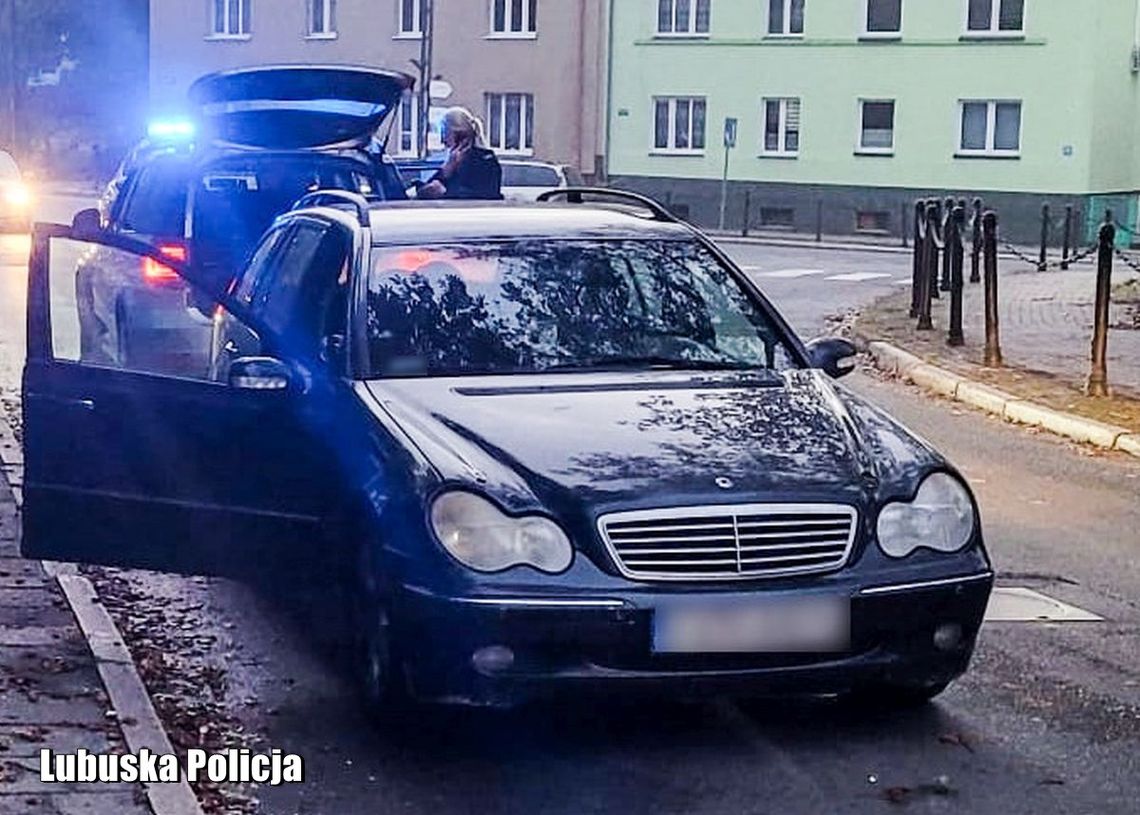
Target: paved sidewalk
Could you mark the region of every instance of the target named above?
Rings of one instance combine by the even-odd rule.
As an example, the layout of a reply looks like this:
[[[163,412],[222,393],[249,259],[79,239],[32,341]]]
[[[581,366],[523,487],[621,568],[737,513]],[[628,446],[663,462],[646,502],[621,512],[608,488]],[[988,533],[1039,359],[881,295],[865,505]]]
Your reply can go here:
[[[1006,378],[1018,379],[1018,370],[1030,377],[1034,371],[1042,375],[1035,384],[1067,391],[1077,400],[1089,371],[1090,347],[1094,319],[1095,267],[1086,261],[1067,271],[1036,272],[1012,261],[1001,264],[999,280],[999,311],[1001,347],[1007,368]],[[910,301],[910,287],[880,301],[861,315],[857,331],[871,339],[886,339],[922,357],[944,363],[954,369],[980,365],[984,346],[984,286],[967,282],[964,299],[964,326],[966,345],[960,349],[946,346],[949,300],[947,293],[934,302],[934,332],[917,332],[907,313]],[[1140,400],[1140,303],[1117,303],[1111,309],[1108,345],[1108,374],[1115,396]],[[1137,278],[1137,274],[1119,262],[1114,266],[1113,285]]]
[[[0,468],[0,815],[141,815],[151,812],[140,785],[124,784],[50,784],[39,781],[39,750],[44,747],[73,754],[80,747],[95,752],[123,751],[123,736],[114,718],[87,645],[56,581],[48,576],[39,562],[20,559],[18,549],[19,520],[15,501],[4,472]]]

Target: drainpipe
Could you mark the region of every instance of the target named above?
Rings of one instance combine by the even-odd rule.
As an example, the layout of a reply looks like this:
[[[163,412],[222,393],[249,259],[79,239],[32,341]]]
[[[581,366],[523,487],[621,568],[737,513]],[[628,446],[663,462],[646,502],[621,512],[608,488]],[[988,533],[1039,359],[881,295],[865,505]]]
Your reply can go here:
[[[585,106],[585,77],[586,67],[588,63],[586,58],[588,5],[593,0],[578,0],[579,17],[578,21],[579,29],[579,57],[576,78],[576,97],[582,114],[574,130],[574,147],[575,163],[579,169],[584,165],[583,146],[585,124],[584,120]]]

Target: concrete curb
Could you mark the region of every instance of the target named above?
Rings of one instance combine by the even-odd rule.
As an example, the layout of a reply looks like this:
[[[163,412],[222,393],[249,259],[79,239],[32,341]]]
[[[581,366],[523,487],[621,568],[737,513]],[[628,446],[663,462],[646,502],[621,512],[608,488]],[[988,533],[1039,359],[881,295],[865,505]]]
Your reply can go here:
[[[58,584],[86,641],[128,747],[134,754],[145,748],[155,754],[171,754],[175,752],[131,655],[116,625],[101,601],[93,584],[79,573],[74,565],[42,561],[44,569]],[[205,815],[197,798],[184,776],[176,783],[142,784],[153,815]],[[9,478],[18,507],[22,507],[23,462],[22,451],[8,422],[0,416],[0,466]]]
[[[1072,440],[1140,457],[1140,434],[1126,428],[1063,412],[1029,401],[930,364],[913,354],[886,342],[857,337],[857,345],[871,356],[877,368],[937,394],[969,405],[1012,422],[1040,428]]]

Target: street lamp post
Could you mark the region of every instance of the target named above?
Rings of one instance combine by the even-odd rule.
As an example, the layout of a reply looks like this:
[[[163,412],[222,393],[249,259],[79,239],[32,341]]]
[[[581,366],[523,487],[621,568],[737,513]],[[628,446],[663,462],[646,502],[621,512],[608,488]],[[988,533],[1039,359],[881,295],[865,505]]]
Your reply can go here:
[[[418,123],[420,158],[426,159],[428,151],[428,137],[430,126],[429,108],[431,103],[430,88],[432,76],[434,25],[434,0],[421,0],[420,9],[420,26],[421,34],[419,66],[420,74]]]
[[[10,149],[15,149],[18,136],[17,118],[18,112],[18,72],[16,50],[16,0],[3,0],[3,4],[0,8],[0,42],[6,45],[1,51],[3,56],[0,60],[0,88],[3,88],[3,107],[4,131],[0,135],[7,143]]]

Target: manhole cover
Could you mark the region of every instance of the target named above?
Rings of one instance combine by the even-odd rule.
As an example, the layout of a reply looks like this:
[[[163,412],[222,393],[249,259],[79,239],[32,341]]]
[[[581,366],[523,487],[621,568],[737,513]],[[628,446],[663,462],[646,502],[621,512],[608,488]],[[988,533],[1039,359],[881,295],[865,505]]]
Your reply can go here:
[[[998,587],[993,590],[984,618],[988,622],[1092,622],[1103,621],[1102,617],[1082,609],[1067,604],[1030,589],[1019,587]]]

